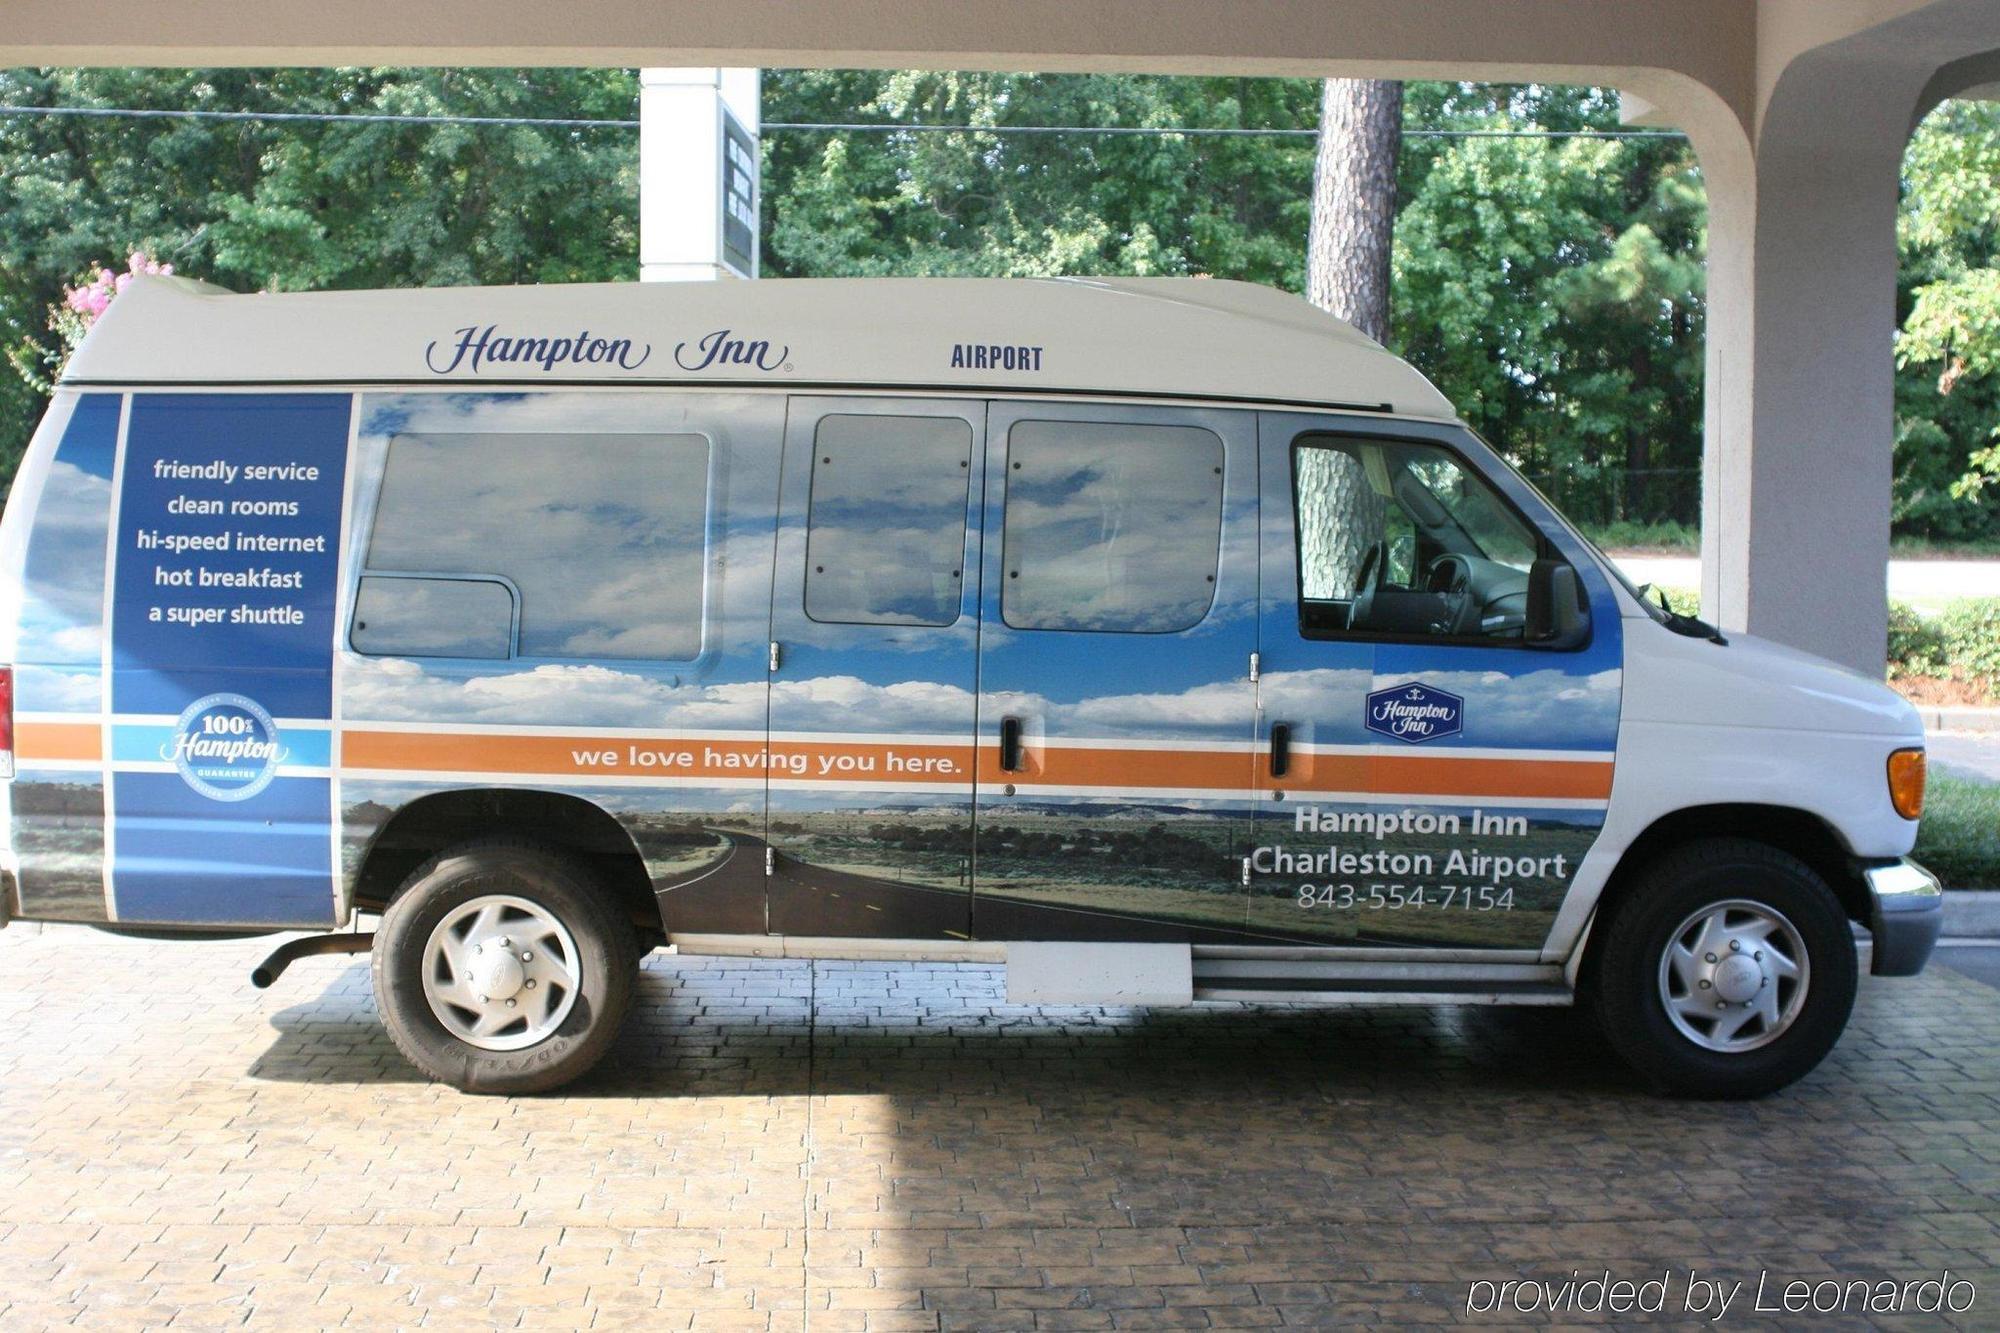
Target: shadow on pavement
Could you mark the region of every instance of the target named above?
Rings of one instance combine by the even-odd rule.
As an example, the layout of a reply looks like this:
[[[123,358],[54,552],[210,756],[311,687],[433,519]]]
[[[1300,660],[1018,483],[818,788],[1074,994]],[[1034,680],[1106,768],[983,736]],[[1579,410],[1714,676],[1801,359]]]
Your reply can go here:
[[[1245,1097],[1422,1092],[1429,1097],[1453,1085],[1500,1093],[1645,1095],[1583,1012],[1568,1009],[1216,1006],[1170,1009],[1009,1006],[1000,968],[693,959],[654,955],[643,972],[639,1000],[605,1064],[563,1092],[569,1096],[766,1096],[1028,1092],[1039,1096],[1229,1091]],[[366,964],[350,964],[312,1000],[272,1014],[273,1041],[246,1072],[255,1079],[325,1084],[421,1082],[395,1048],[376,1013]]]

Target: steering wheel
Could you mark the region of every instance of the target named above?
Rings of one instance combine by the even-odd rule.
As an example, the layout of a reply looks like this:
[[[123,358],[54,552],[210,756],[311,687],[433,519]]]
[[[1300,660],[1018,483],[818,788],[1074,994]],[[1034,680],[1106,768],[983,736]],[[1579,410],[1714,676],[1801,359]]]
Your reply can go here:
[[[1447,552],[1432,559],[1426,570],[1426,586],[1429,591],[1447,599],[1450,610],[1445,632],[1459,636],[1474,634],[1478,629],[1478,619],[1482,609],[1478,599],[1472,593],[1470,563],[1460,554]]]
[[[1388,562],[1387,541],[1383,540],[1371,545],[1365,555],[1357,573],[1354,591],[1349,610],[1348,625],[1350,629],[1366,628],[1372,613],[1376,594],[1381,590]]]

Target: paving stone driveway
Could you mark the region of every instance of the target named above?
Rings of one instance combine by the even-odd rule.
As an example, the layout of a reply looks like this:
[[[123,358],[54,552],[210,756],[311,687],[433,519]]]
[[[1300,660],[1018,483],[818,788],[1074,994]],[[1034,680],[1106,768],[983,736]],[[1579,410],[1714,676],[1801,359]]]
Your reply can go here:
[[[376,1024],[364,960],[308,959],[263,994],[245,980],[268,942],[155,945],[69,929],[0,931],[0,1328],[400,1325],[903,1330],[1231,1328],[1462,1319],[1474,1279],[1671,1276],[1666,1316],[1683,1323],[1686,1277],[1920,1279],[1947,1268],[1977,1284],[1977,1305],[1957,1323],[1993,1328],[2000,1309],[2000,993],[1938,968],[1914,983],[1865,980],[1855,1023],[1833,1058],[1802,1086],[1758,1104],[1712,1105],[1658,1101],[1630,1084],[1586,1025],[1569,1012],[1469,1010],[1032,1010],[1004,1006],[995,969],[651,958],[637,1015],[613,1061],[566,1096],[474,1099],[416,1081]],[[1727,1323],[1749,1321],[1749,1286]]]

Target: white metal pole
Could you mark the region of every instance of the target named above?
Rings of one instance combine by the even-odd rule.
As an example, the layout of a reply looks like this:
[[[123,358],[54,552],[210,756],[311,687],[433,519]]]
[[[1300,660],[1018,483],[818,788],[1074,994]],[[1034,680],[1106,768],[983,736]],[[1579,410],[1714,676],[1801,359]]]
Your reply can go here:
[[[759,186],[760,70],[735,68],[649,68],[640,71],[640,276],[643,281],[709,280],[721,277],[755,278],[757,271]]]

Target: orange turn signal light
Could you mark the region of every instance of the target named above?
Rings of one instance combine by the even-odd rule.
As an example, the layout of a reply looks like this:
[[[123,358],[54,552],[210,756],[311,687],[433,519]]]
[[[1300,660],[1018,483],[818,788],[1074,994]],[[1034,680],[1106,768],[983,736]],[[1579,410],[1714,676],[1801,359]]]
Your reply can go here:
[[[1921,747],[1895,750],[1888,758],[1887,773],[1890,798],[1893,808],[1903,819],[1916,820],[1922,815],[1926,784],[1926,753]]]

